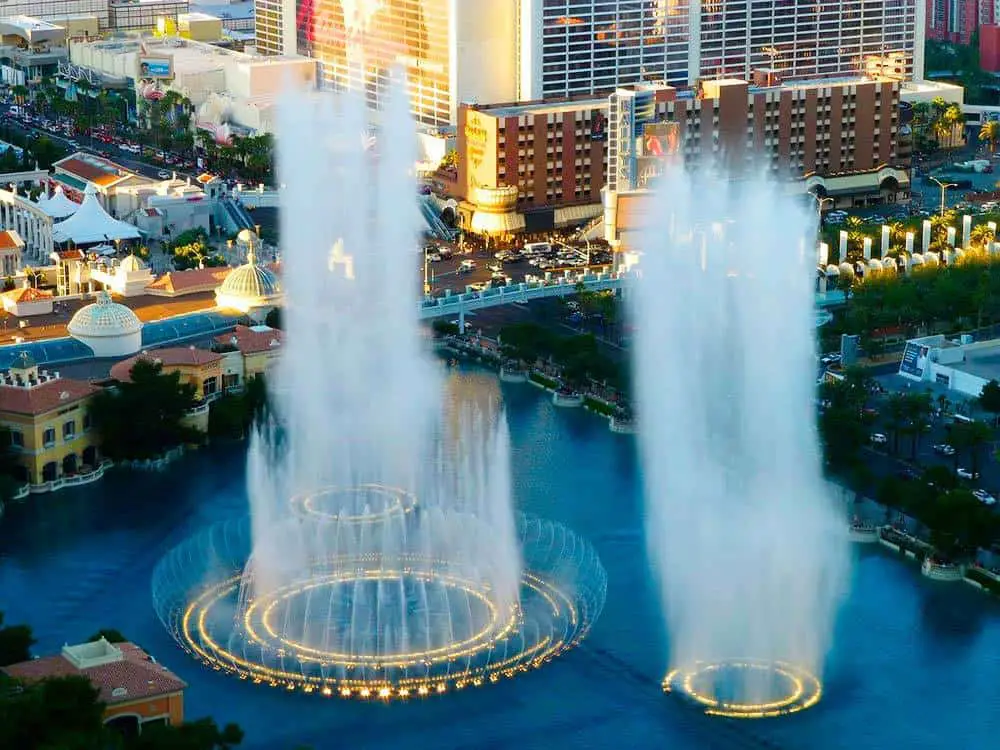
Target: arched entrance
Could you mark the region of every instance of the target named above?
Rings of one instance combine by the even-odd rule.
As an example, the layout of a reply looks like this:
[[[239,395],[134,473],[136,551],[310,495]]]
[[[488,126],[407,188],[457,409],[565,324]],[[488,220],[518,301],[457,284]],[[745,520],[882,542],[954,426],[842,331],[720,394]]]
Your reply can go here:
[[[140,732],[140,720],[138,716],[134,715],[123,715],[110,718],[105,723],[105,725],[112,728],[127,738],[132,738],[137,736]]]
[[[58,477],[58,464],[55,462],[48,462],[43,466],[42,473],[42,481],[45,482],[55,481]]]
[[[75,474],[78,466],[78,459],[77,454],[73,453],[65,456],[62,462],[63,475]]]
[[[93,468],[97,467],[99,462],[98,453],[96,446],[87,446],[82,453],[82,463]]]

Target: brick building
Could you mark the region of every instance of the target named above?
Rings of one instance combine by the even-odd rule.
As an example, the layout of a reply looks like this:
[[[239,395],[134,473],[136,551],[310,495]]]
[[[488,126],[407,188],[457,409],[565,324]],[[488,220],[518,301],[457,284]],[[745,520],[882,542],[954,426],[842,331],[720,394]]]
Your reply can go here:
[[[697,91],[660,85],[620,88],[608,98],[479,107],[465,105],[460,109],[458,133],[460,211],[465,225],[478,232],[503,233],[543,230],[582,222],[601,213],[601,190],[606,184],[611,191],[641,188],[655,159],[645,150],[660,148],[655,136],[646,137],[643,128],[674,123],[673,131],[659,134],[678,140],[669,149],[682,154],[688,165],[719,158],[731,168],[763,164],[777,175],[830,190],[826,183],[831,176],[874,172],[887,165],[906,171],[910,158],[908,142],[899,137],[900,82],[886,78],[860,78],[782,84],[765,71],[753,82],[731,79],[708,81]],[[893,202],[907,198],[908,179],[901,173],[882,190],[875,184],[876,202]],[[872,190],[855,179],[847,189]]]
[[[973,34],[982,24],[992,24],[994,20],[994,0],[926,0],[926,38],[966,45],[970,43]]]

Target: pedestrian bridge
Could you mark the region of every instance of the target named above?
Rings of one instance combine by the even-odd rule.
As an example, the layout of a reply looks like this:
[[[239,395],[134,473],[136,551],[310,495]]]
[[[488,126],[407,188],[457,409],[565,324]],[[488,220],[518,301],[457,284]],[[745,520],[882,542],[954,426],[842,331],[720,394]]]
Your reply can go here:
[[[471,312],[509,304],[524,303],[539,299],[570,296],[581,291],[596,292],[617,290],[622,288],[632,274],[618,272],[582,273],[567,272],[561,276],[527,277],[526,282],[462,293],[445,292],[444,297],[426,298],[419,303],[419,317],[424,320],[448,316],[457,316],[460,327],[464,327],[465,315]],[[832,293],[816,296],[816,327],[824,325],[832,319],[832,314],[824,308],[844,303],[843,293]]]

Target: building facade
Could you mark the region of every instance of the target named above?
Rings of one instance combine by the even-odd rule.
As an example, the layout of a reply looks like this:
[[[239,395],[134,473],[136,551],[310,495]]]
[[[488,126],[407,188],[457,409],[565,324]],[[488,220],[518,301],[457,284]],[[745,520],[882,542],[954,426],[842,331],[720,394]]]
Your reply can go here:
[[[721,161],[731,169],[762,168],[818,190],[839,190],[827,184],[836,175],[873,174],[888,165],[894,170],[883,195],[880,178],[875,179],[874,197],[881,201],[904,200],[908,194],[909,145],[899,134],[900,83],[889,79],[859,79],[847,80],[755,85],[743,80],[727,79],[705,82],[697,92],[665,86],[622,87],[608,98],[461,108],[458,131],[459,174],[456,188],[466,226],[475,231],[538,231],[582,222],[600,213],[601,191],[606,185],[611,192],[641,189],[662,167],[664,156],[675,153],[691,165]],[[845,188],[853,194],[870,189],[855,177]]]
[[[117,31],[135,31],[156,29],[161,19],[169,20],[176,26],[179,15],[188,13],[190,0],[112,0],[109,6],[109,16],[111,28]]]
[[[748,79],[753,70],[766,66],[776,69],[785,80],[855,76],[866,68],[868,58],[896,53],[902,56],[905,78],[922,78],[925,0],[849,0],[831,5],[797,0],[659,0],[641,3],[624,0],[522,0],[519,11],[520,99],[589,95],[610,91],[617,86],[649,82],[694,86],[699,80],[728,77]]]
[[[93,430],[89,410],[90,400],[99,389],[89,383],[61,377],[59,373],[40,369],[30,356],[24,352],[9,369],[0,375],[0,428],[8,430],[13,451],[22,472],[21,478],[34,486],[96,468],[99,464],[97,436]]]
[[[280,55],[294,53],[296,48],[295,19],[295,13],[285,13],[286,6],[290,4],[282,0],[255,0],[254,19],[255,44],[258,51],[266,55]]]
[[[100,29],[104,30],[110,27],[110,0],[6,0],[0,9],[3,16],[25,16],[47,20],[59,20],[74,16],[93,16],[98,18]]]

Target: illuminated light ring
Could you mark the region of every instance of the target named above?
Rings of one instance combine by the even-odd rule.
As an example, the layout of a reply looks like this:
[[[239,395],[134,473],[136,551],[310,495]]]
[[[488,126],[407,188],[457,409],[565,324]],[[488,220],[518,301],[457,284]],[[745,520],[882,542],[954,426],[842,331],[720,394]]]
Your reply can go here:
[[[289,501],[295,514],[315,520],[345,524],[356,525],[380,522],[392,517],[403,516],[413,512],[417,505],[417,498],[411,493],[402,489],[374,483],[369,483],[355,486],[336,486],[326,487],[316,491],[293,496]],[[385,505],[379,510],[351,515],[332,513],[323,509],[319,504],[323,498],[351,495],[359,495],[363,492],[386,498]]]
[[[282,642],[264,626],[268,606],[277,596],[298,597],[295,584],[283,586],[253,608],[253,629],[256,639],[239,622],[234,625],[231,610],[245,582],[245,569],[252,556],[252,533],[249,519],[227,522],[209,528],[182,543],[161,560],[153,574],[153,599],[158,616],[181,647],[209,668],[263,685],[324,696],[383,701],[425,697],[498,682],[540,667],[582,642],[599,615],[606,597],[607,576],[596,553],[588,543],[560,525],[517,514],[517,523],[524,564],[521,582],[521,606],[491,613],[484,632],[463,634],[462,644],[447,644],[442,652],[386,655],[377,664],[355,655],[324,653],[319,649],[296,651],[297,644]],[[489,601],[488,587],[466,579],[448,561],[409,554],[387,562],[374,554],[343,556],[312,562],[310,578],[299,585],[318,583],[323,576],[337,579],[328,585],[345,585],[352,577],[406,575],[434,579],[439,585],[464,591],[470,588]],[[384,562],[388,569],[379,573],[377,566]]]
[[[806,710],[816,705],[822,699],[822,683],[816,676],[804,668],[784,662],[747,659],[733,659],[713,662],[699,662],[690,668],[677,668],[668,673],[662,684],[664,692],[682,695],[699,707],[708,715],[731,718],[752,719],[779,717]],[[769,701],[758,703],[720,700],[710,692],[701,688],[698,684],[715,673],[723,670],[732,671],[738,670],[751,671],[781,678],[787,685],[786,690]]]

